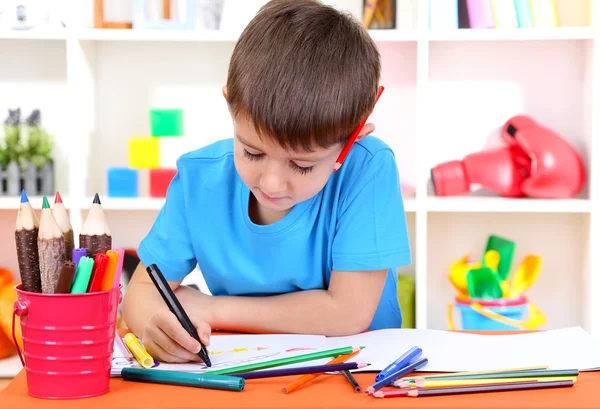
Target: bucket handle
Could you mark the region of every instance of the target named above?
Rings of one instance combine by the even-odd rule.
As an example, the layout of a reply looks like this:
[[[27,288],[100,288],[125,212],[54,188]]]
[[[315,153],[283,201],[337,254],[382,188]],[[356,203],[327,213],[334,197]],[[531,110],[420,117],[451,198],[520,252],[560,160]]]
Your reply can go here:
[[[529,330],[533,330],[546,323],[546,319],[545,316],[535,304],[531,303],[528,304],[529,314],[529,319],[525,321],[514,320],[492,311],[484,307],[478,303],[473,303],[468,306],[475,311],[488,318],[509,326],[513,326],[522,329]],[[449,304],[447,314],[447,322],[450,330],[455,330],[454,317],[453,304]]]
[[[12,335],[13,341],[17,350],[21,362],[24,368],[25,367],[25,363],[19,344],[17,340],[15,328],[16,316],[23,317],[27,315],[29,307],[28,302],[20,300],[16,300],[13,305],[12,324]]]

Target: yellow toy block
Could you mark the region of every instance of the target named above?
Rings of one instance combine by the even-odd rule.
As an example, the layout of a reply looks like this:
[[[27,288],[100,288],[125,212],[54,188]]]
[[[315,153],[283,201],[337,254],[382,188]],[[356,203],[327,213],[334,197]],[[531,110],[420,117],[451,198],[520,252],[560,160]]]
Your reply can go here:
[[[147,137],[133,137],[129,139],[128,154],[130,168],[139,169],[155,169],[160,167],[160,151],[159,138]]]

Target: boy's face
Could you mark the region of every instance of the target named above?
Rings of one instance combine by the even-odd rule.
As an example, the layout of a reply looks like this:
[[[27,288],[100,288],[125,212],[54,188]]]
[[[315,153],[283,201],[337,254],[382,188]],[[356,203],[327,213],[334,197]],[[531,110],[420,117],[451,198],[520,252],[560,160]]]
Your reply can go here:
[[[343,146],[338,144],[326,149],[318,147],[311,152],[297,152],[285,150],[277,143],[266,138],[260,138],[251,122],[241,118],[233,119],[234,132],[234,159],[236,168],[242,180],[254,195],[261,210],[273,215],[275,219],[281,218],[296,204],[310,199],[322,189],[331,175],[337,158]]]

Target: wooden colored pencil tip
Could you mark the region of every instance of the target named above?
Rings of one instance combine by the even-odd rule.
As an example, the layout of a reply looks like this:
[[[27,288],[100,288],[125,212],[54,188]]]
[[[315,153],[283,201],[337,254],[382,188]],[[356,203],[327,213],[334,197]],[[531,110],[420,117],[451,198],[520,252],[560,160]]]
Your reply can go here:
[[[62,199],[59,192],[57,191],[55,196],[55,200],[54,202],[55,204],[60,203],[62,203]]]
[[[43,196],[43,204],[42,208],[45,209],[51,208],[50,207],[48,200],[46,196]]]
[[[100,199],[98,193],[96,193],[94,197],[93,202],[95,204],[99,204],[99,205],[101,204]]]
[[[21,203],[27,203],[29,201],[28,198],[28,197],[24,189],[23,188],[21,195]]]

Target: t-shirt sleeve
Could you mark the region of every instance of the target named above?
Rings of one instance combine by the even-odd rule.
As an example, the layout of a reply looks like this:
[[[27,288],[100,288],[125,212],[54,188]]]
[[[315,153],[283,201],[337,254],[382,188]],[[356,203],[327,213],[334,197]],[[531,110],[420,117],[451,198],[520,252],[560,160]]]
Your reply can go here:
[[[383,150],[376,153],[363,168],[362,171],[354,181],[348,179],[343,182],[349,184],[346,194],[340,198],[337,224],[332,250],[332,269],[340,271],[375,270],[398,267],[411,264],[411,255],[398,171],[393,152],[389,150]]]
[[[194,253],[189,231],[187,225],[184,195],[180,173],[178,172],[171,181],[167,191],[165,204],[159,212],[149,232],[141,242],[138,251],[138,256],[145,266],[156,264],[168,281],[176,281],[183,280],[195,267],[197,263]]]

